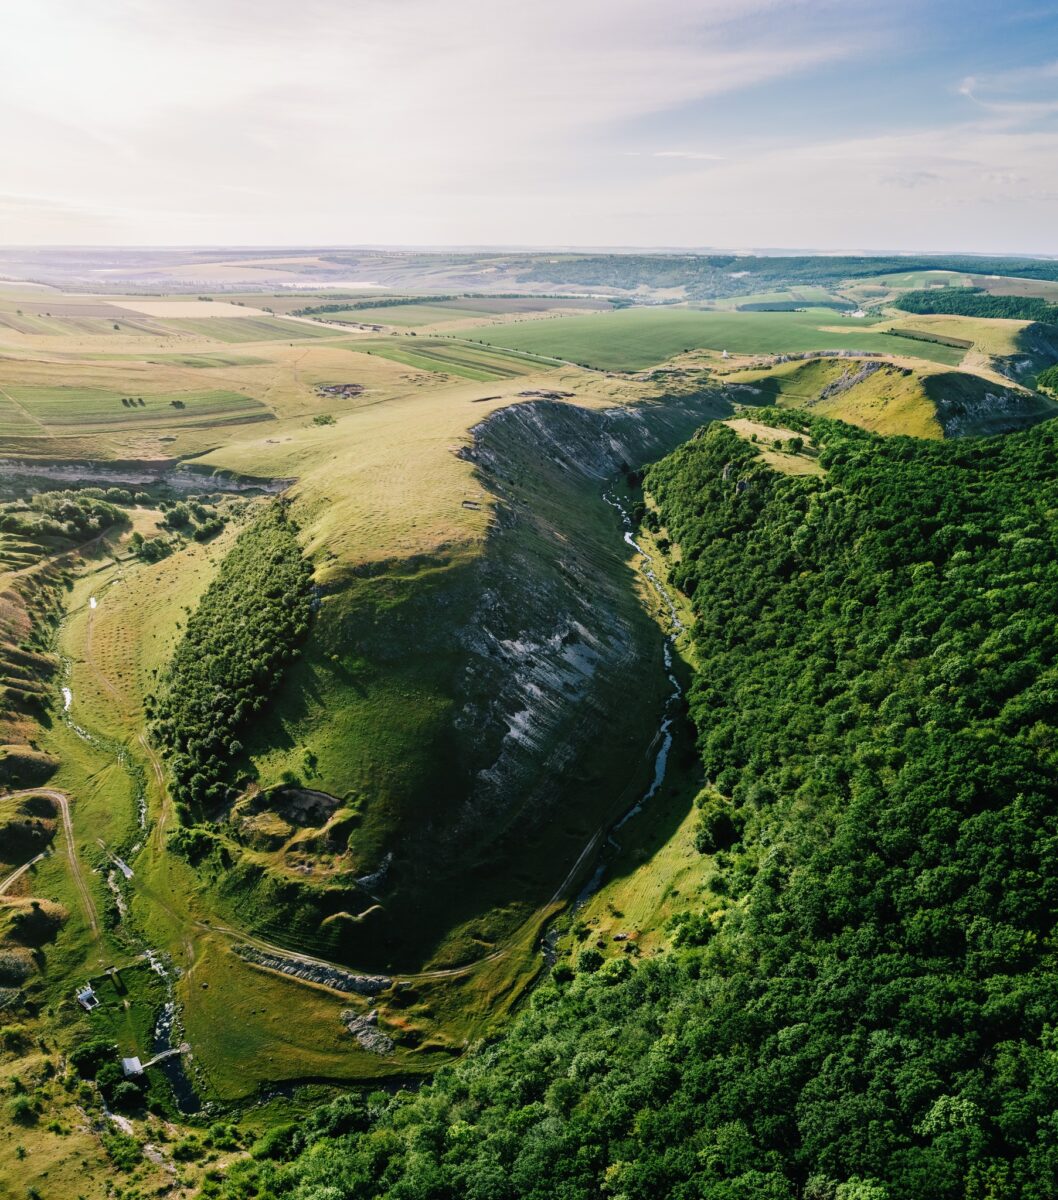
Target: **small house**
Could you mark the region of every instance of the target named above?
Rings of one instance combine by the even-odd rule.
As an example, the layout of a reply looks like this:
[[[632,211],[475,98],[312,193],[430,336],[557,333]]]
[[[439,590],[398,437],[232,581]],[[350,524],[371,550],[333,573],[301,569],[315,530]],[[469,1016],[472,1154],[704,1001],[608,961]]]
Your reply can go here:
[[[90,1012],[101,1003],[100,1002],[91,985],[89,984],[76,993],[76,998],[86,1012]]]

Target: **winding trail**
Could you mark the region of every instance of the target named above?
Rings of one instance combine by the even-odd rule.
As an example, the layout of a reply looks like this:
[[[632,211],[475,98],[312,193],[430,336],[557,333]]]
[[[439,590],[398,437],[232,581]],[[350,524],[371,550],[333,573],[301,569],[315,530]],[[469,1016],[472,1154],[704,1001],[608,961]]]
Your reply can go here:
[[[162,837],[171,812],[171,806],[165,782],[164,770],[159,757],[149,742],[145,733],[141,732],[137,737],[137,741],[149,762],[159,791],[160,799],[159,815],[156,827],[158,836]]]

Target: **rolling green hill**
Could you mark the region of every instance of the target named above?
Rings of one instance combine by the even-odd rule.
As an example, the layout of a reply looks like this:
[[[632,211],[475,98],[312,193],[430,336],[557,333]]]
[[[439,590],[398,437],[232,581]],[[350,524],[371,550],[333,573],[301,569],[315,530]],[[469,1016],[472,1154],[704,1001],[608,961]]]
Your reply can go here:
[[[447,968],[474,961],[509,937],[547,903],[596,831],[645,777],[644,746],[665,685],[654,628],[629,583],[624,546],[599,483],[681,441],[703,418],[730,410],[718,392],[598,412],[550,399],[506,407],[478,425],[462,454],[474,469],[479,489],[471,511],[493,502],[497,514],[486,541],[395,562],[331,567],[311,636],[287,671],[271,705],[241,734],[262,801],[219,818],[198,848],[202,875],[216,880],[218,903],[256,931],[298,949],[375,969]],[[268,794],[284,785],[330,797],[326,818],[292,829],[288,818],[265,817],[283,797]],[[315,521],[332,515],[295,499],[292,510],[312,539]],[[238,641],[208,652],[231,660],[244,654]],[[208,795],[216,770],[200,786]],[[191,673],[176,673],[184,688]]]

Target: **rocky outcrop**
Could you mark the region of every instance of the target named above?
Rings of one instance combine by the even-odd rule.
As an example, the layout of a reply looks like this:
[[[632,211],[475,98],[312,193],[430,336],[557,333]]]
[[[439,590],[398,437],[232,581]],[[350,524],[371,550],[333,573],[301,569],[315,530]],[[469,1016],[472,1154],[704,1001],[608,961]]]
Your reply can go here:
[[[378,1013],[375,1009],[366,1014],[360,1015],[351,1010],[344,1010],[341,1015],[342,1022],[364,1050],[376,1054],[382,1055],[390,1053],[395,1047],[394,1041],[378,1028]]]
[[[884,369],[889,365],[877,360],[869,360],[864,362],[856,369],[849,368],[843,372],[841,376],[822,388],[817,399],[823,400],[837,396],[851,389],[864,382],[879,371]],[[905,368],[902,374],[911,374]],[[901,368],[891,368],[900,372]]]
[[[1021,382],[1058,361],[1058,326],[1035,322],[1022,329],[1017,337],[1018,354],[993,358],[996,369],[1004,375],[1017,382]]]
[[[152,486],[163,485],[177,491],[189,492],[198,491],[242,493],[246,492],[281,493],[293,483],[292,479],[261,479],[236,475],[229,472],[208,470],[173,460],[101,463],[85,461],[46,462],[41,460],[8,458],[0,460],[0,479],[35,485]]]
[[[393,981],[387,976],[354,974],[331,965],[295,956],[266,951],[247,944],[238,944],[232,948],[240,958],[255,965],[327,987],[336,991],[367,996],[374,996],[390,987]]]
[[[1040,412],[1032,397],[1022,391],[998,389],[982,391],[977,397],[963,394],[936,399],[936,415],[946,438],[964,436],[970,434],[1010,432],[1022,428],[1048,414]]]

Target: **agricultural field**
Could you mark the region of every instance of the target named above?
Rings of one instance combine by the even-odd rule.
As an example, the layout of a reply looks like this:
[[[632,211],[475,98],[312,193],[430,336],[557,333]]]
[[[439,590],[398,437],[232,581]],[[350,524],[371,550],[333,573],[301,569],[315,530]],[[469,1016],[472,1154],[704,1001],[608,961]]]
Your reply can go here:
[[[795,312],[705,312],[679,308],[635,308],[597,316],[575,317],[471,331],[468,338],[483,344],[544,355],[601,370],[638,371],[692,348],[743,355],[843,350],[916,357],[956,366],[963,356],[958,348],[896,339],[879,326],[879,318],[843,318],[828,308]]]
[[[259,326],[253,317],[188,318],[189,329],[178,330],[179,320],[170,321],[150,334],[113,333],[112,352],[100,352],[98,338],[76,332],[33,337],[0,332],[0,451],[64,459],[89,457],[162,462],[213,448],[227,436],[218,430],[267,422],[275,428],[270,437],[290,436],[283,423],[335,417],[359,405],[414,391],[441,369],[478,379],[504,378],[523,369],[520,359],[490,351],[452,356],[463,361],[442,363],[428,354],[408,362],[360,351],[359,342],[338,326],[328,328],[305,321],[289,321],[282,340],[252,341],[252,350],[231,349],[230,326],[245,344],[242,332]],[[274,338],[277,330],[267,327],[267,338]]]
[[[576,315],[610,310],[612,306],[608,301],[585,298],[484,297],[474,296],[424,303],[420,300],[403,304],[389,303],[380,307],[358,306],[333,312],[312,313],[311,307],[306,310],[306,314],[328,322],[377,324],[405,329],[424,329],[465,328],[488,323],[501,319],[515,321],[553,316]]]
[[[870,285],[902,290],[909,290],[948,286],[971,286],[972,277],[966,273],[937,269],[935,270],[919,270],[886,274],[870,277]]]
[[[1058,282],[1007,276],[983,275],[970,276],[971,286],[983,288],[987,292],[998,295],[1009,295],[1041,298],[1052,303],[1058,303]]]
[[[695,303],[689,307],[696,309],[731,311],[751,311],[758,306],[773,306],[807,308],[832,307],[845,310],[855,306],[838,291],[818,286],[806,286],[753,294]]]
[[[506,379],[538,372],[542,364],[538,358],[529,354],[512,353],[464,343],[438,339],[419,338],[413,343],[391,339],[383,340],[365,340],[355,346],[356,352],[378,356],[421,370],[437,372],[472,380],[483,381]]]
[[[230,343],[253,342],[273,342],[284,339],[302,341],[313,338],[334,337],[334,330],[323,327],[315,327],[312,323],[272,317],[203,317],[166,317],[165,324],[168,329],[206,339]]]
[[[228,391],[181,391],[136,397],[120,395],[112,391],[75,386],[36,387],[13,384],[4,389],[5,399],[31,423],[42,429],[59,431],[87,427],[105,427],[115,425],[167,427],[185,422],[215,424],[232,420],[263,419],[270,419],[274,414],[264,405],[248,396]]]

